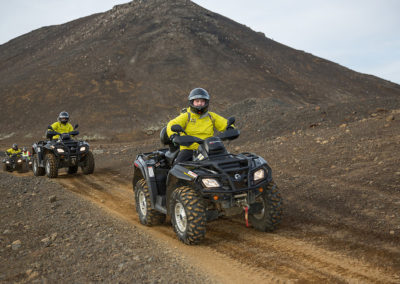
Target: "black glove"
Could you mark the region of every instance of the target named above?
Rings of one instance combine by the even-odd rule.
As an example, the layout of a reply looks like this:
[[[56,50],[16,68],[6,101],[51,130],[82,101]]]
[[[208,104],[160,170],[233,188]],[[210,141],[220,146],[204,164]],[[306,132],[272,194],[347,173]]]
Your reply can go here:
[[[233,129],[235,128],[232,126],[228,126],[226,129],[226,130]]]
[[[174,133],[174,135],[173,133],[170,137],[170,139],[173,143],[174,141],[173,142],[174,138],[178,136],[178,135]],[[174,144],[175,144],[175,143],[174,142]]]

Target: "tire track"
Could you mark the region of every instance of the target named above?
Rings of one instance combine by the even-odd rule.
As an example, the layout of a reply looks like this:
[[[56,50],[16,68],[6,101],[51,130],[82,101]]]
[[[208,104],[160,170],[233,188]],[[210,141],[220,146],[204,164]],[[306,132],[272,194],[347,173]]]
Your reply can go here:
[[[178,242],[169,224],[149,228],[140,224],[134,206],[134,200],[130,182],[118,177],[117,173],[99,169],[95,174],[87,176],[82,175],[66,176],[61,175],[57,180],[68,189],[98,204],[113,214],[130,222],[171,248],[177,250],[191,261],[193,265],[200,266],[223,282],[238,283],[251,281],[260,282],[291,282],[295,281],[318,282],[349,282],[372,283],[398,283],[395,277],[395,270],[390,267],[379,267],[368,261],[368,251],[365,260],[352,257],[345,251],[333,251],[325,248],[319,244],[314,244],[312,239],[307,234],[303,236],[288,228],[280,229],[276,234],[262,233],[250,228],[245,228],[242,220],[236,219],[221,219],[208,224],[206,238],[200,246],[187,246]],[[323,236],[328,239],[332,236]]]

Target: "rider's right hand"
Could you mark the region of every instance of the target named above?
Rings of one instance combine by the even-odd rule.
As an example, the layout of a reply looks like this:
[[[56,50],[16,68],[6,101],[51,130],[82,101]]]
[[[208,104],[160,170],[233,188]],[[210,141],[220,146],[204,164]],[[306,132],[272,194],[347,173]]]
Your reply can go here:
[[[170,139],[175,145],[174,141],[174,138],[178,136],[175,132],[174,135],[173,133],[170,137]]]

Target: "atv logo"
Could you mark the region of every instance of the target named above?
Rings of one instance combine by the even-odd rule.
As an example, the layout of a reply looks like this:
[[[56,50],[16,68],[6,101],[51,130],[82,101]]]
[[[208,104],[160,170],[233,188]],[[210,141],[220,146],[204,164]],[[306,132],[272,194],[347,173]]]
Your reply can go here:
[[[237,174],[234,175],[235,180],[237,180],[237,181],[241,180],[241,175],[237,173]]]

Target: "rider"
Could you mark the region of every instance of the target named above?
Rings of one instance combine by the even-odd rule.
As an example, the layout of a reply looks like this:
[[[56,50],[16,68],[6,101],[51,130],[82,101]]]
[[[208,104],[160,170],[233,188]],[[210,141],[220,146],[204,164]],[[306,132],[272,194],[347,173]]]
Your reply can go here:
[[[12,148],[8,149],[6,152],[7,155],[10,156],[14,154],[19,154],[21,153],[21,149],[19,149],[17,144],[15,142],[12,146]]]
[[[204,140],[205,139],[214,136],[214,131],[216,130],[221,132],[225,130],[227,126],[227,119],[213,112],[209,112],[208,109],[210,97],[209,93],[204,88],[195,88],[188,95],[189,106],[186,111],[170,121],[167,125],[167,133],[171,140],[178,134],[171,130],[171,126],[177,124],[181,126],[188,135],[197,137]],[[199,144],[195,143],[189,146],[180,146],[180,151],[175,161],[175,163],[191,160],[193,155],[193,151],[198,148]]]
[[[23,147],[22,152],[22,157],[27,158],[25,159],[30,160],[30,157],[31,155],[29,151],[28,152],[26,147]]]
[[[54,131],[61,133],[68,133],[74,130],[72,125],[68,122],[69,120],[69,116],[68,112],[64,111],[63,111],[59,114],[58,119],[58,121],[53,123],[51,126]],[[55,135],[51,138],[54,139],[58,139],[59,137],[59,135]]]

